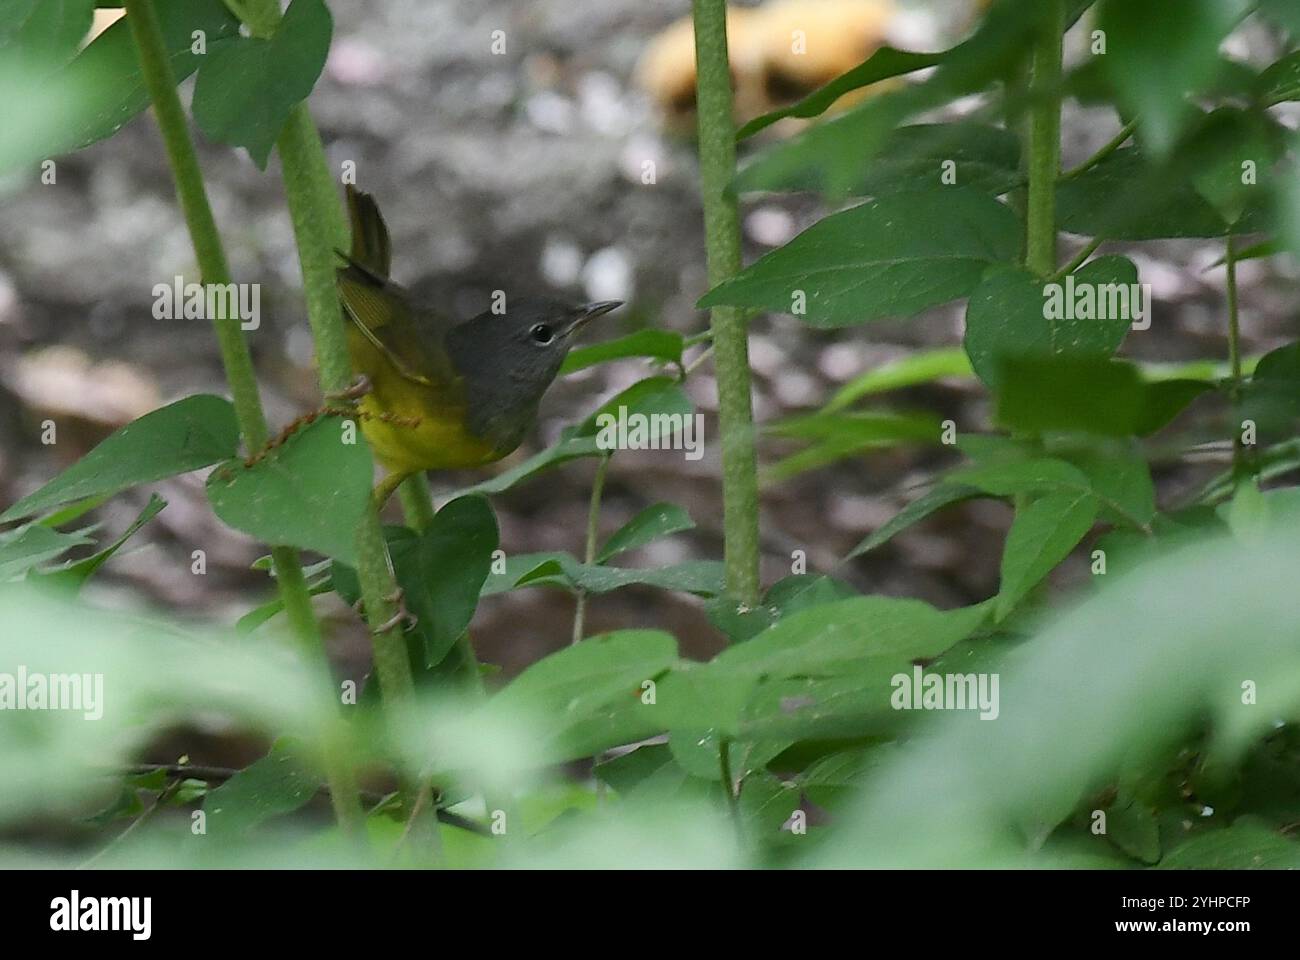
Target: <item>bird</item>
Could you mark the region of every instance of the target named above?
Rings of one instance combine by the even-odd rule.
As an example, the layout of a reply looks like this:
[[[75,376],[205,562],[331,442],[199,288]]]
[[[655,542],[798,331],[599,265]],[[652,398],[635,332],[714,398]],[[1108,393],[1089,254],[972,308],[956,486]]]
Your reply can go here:
[[[456,321],[390,279],[392,252],[388,229],[373,197],[348,184],[346,194],[351,232],[351,251],[337,251],[343,262],[336,272],[337,287],[347,323],[348,349],[356,381],[342,394],[356,402],[361,429],[385,475],[372,494],[380,507],[408,476],[426,470],[474,468],[498,461],[515,450],[535,423],[541,399],[557,375],[575,337],[590,322],[622,305],[621,300],[575,304],[547,297],[504,298],[500,310],[490,309],[466,320]]]

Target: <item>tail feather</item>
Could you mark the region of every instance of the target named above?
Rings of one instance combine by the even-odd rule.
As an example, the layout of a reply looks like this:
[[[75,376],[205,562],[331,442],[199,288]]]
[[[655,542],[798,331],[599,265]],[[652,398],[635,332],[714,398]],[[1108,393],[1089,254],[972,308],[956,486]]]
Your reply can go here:
[[[391,270],[391,245],[388,230],[377,205],[371,196],[348,185],[346,191],[352,239],[349,261],[369,275],[387,280]]]

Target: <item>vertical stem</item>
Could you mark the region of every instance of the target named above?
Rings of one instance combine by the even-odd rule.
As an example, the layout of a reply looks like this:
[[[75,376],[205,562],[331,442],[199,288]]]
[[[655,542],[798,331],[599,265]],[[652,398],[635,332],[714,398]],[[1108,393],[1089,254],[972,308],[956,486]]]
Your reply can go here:
[[[1057,268],[1056,184],[1060,171],[1060,109],[1063,35],[1065,27],[1065,0],[1039,0],[1044,6],[1040,31],[1033,53],[1029,141],[1026,266],[1039,276],[1047,277],[1055,273]]]
[[[413,473],[398,488],[398,494],[408,525],[418,533],[422,533],[432,525],[435,514],[433,508],[431,494],[426,477],[423,473]]]
[[[1246,451],[1243,443],[1241,417],[1241,399],[1243,375],[1240,344],[1239,301],[1236,265],[1236,238],[1230,234],[1226,237],[1226,288],[1228,312],[1228,344],[1230,368],[1229,396],[1233,419],[1233,468],[1234,478],[1239,481],[1244,473]]]
[[[737,307],[714,307],[711,316],[718,389],[722,443],[726,582],[729,594],[739,603],[756,605],[759,593],[758,504],[755,440],[745,314]],[[710,286],[714,286],[739,272],[741,260],[739,223],[736,198],[728,189],[735,170],[735,143],[724,0],[693,0],[697,74],[697,107],[701,188]]]
[[[231,277],[177,91],[159,21],[151,0],[126,0],[126,14],[138,52],[144,83],[154,106],[177,191],[204,283],[229,284]],[[247,449],[256,450],[265,444],[268,434],[250,354],[236,318],[222,315],[212,319],[241,432]],[[286,547],[272,547],[272,558],[277,584],[291,628],[310,664],[328,678],[319,626],[312,611],[310,597],[296,552]],[[361,811],[356,783],[340,758],[338,737],[328,730],[323,737],[323,762],[337,819],[346,833],[355,833],[361,826]]]
[[[599,462],[593,482],[590,496],[584,557],[584,564],[594,564],[599,530],[599,521],[603,491],[611,455],[607,453]],[[579,588],[576,594],[575,611],[571,642],[576,644],[583,638],[588,595],[586,590]]]

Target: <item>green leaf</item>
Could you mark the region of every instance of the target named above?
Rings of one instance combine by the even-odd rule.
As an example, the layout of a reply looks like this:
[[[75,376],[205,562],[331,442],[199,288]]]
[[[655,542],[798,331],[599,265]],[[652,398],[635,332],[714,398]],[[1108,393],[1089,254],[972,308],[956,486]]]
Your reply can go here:
[[[306,763],[297,744],[285,737],[276,741],[268,755],[256,761],[207,794],[203,807],[206,814],[209,836],[232,837],[245,833],[265,821],[299,810],[321,790],[324,777]]]
[[[0,538],[0,581],[12,579],[25,573],[33,567],[56,558],[74,547],[94,543],[91,539],[83,535],[62,533],[38,524],[33,524]]]
[[[206,136],[216,141],[246,148],[256,165],[264,171],[271,150],[293,107],[308,97],[324,66],[332,35],[332,18],[322,0],[293,0],[271,39],[244,37],[210,54],[196,81],[193,103],[194,119]]]
[[[523,462],[489,479],[456,492],[455,496],[475,494],[491,494],[503,492],[538,474],[575,459],[604,455],[594,436],[575,436],[567,438],[529,458]]]
[[[1225,221],[1235,225],[1251,207],[1262,204],[1273,181],[1273,167],[1283,151],[1281,128],[1265,114],[1222,107],[1206,117],[1191,140],[1180,148],[1180,156],[1196,171],[1193,179],[1197,190],[1216,210]]]
[[[1089,492],[1091,488],[1088,478],[1081,470],[1064,460],[1051,458],[1033,458],[1029,459],[993,463],[955,471],[948,476],[945,483],[977,489],[993,496],[1006,497],[1059,491]]]
[[[606,402],[571,431],[573,436],[599,436],[606,432],[605,423],[619,420],[621,411],[624,407],[628,416],[637,415],[649,418],[654,416],[685,418],[694,413],[694,406],[679,381],[669,377],[657,376],[638,381]],[[605,450],[615,449],[606,445]]]
[[[1264,15],[1290,31],[1295,35],[1300,35],[1300,9],[1290,0],[1260,0],[1260,8]]]
[[[1052,493],[1032,501],[1017,511],[1006,540],[1001,565],[1001,584],[995,615],[998,621],[1004,620],[1025,595],[1071,552],[1092,527],[1100,506],[1091,494]]]
[[[547,748],[547,763],[569,758],[572,748],[565,741],[592,720],[609,717],[614,706],[622,723],[608,731],[603,748],[630,741],[623,739],[631,730],[637,740],[660,728],[656,704],[643,702],[643,683],[653,680],[677,661],[676,641],[668,634],[652,630],[625,630],[601,635],[573,644],[534,663],[490,700],[486,709],[495,714],[522,718],[531,725],[540,743]]]
[[[495,516],[487,500],[481,496],[467,496],[450,501],[441,508],[428,528],[420,535],[406,564],[393,557],[408,609],[418,617],[416,628],[424,640],[426,665],[433,667],[440,663],[470,624],[499,539]]]
[[[1059,183],[1057,197],[1059,222],[1062,230],[1077,234],[1115,240],[1139,241],[1168,238],[1224,237],[1232,228],[1200,194],[1184,172],[1149,164],[1137,148],[1122,148],[1092,169]]]
[[[798,315],[812,326],[829,327],[910,315],[971,293],[989,263],[1014,259],[1020,244],[1018,220],[1010,209],[971,188],[954,187],[895,193],[828,217],[706,294],[698,306],[734,305],[789,313],[802,308]]]
[[[969,39],[942,54],[943,60],[931,76],[921,82],[869,98],[862,105],[766,150],[739,172],[735,182],[736,190],[819,189],[834,197],[844,196],[857,183],[866,164],[888,143],[893,130],[913,115],[940,107],[961,96],[976,93],[1009,76],[1024,58],[1048,9],[1044,4],[1019,0],[1004,0],[995,4]]]
[[[643,745],[629,752],[602,760],[594,765],[593,774],[621,795],[627,795],[662,768],[673,763],[671,752],[667,743]]]
[[[610,537],[596,557],[597,562],[603,563],[615,555],[640,547],[661,537],[686,530],[693,529],[695,525],[685,510],[673,504],[664,502],[647,507]]]
[[[73,57],[80,42],[88,33],[92,23],[95,0],[8,0],[0,5],[0,59],[8,69],[11,65],[21,71],[42,74],[55,70]]]
[[[113,494],[130,487],[193,471],[235,455],[238,445],[238,428],[233,408],[227,400],[211,395],[195,395],[158,409],[117,430],[59,476],[0,514],[0,523],[27,516],[88,497]]]
[[[1222,870],[1245,869],[1268,869],[1273,870],[1300,869],[1300,844],[1285,837],[1261,821],[1251,817],[1242,817],[1225,830],[1210,831],[1192,838],[1172,849],[1158,865],[1160,869],[1205,869]]]
[[[766,482],[777,482],[864,451],[893,447],[905,443],[937,443],[943,434],[939,417],[929,414],[874,412],[820,412],[812,415],[795,417],[774,424],[767,429],[773,434],[811,440],[811,446],[784,458],[764,469],[762,479]]]
[[[41,578],[46,583],[78,589],[137,532],[166,506],[166,501],[154,494],[141,512],[120,536],[94,554],[71,564],[61,569],[42,574]]]
[[[805,609],[857,596],[857,590],[830,577],[814,574],[799,574],[783,578],[768,589],[759,605],[751,608],[723,594],[718,596],[705,607],[710,621],[733,642],[742,642],[751,638],[787,616]]]
[[[660,685],[659,705],[669,714],[669,726],[674,729],[715,729],[726,735],[753,737],[801,737],[803,724],[811,715],[802,712],[822,701],[785,695],[786,686],[769,692],[756,714],[745,706],[760,689],[773,682],[796,678],[830,678],[854,692],[852,712],[880,707],[889,712],[889,677],[915,659],[930,659],[975,630],[988,614],[985,606],[942,612],[920,601],[878,597],[864,597],[817,605],[793,614],[748,640],[730,647],[705,666],[686,666],[673,671]]]
[[[1295,51],[1282,58],[1261,73],[1256,82],[1256,93],[1264,105],[1271,106],[1287,101],[1300,100],[1300,51]]]
[[[1123,522],[1141,528],[1151,523],[1155,516],[1155,490],[1148,465],[1135,441],[1095,439],[1087,446],[1052,447],[1051,452],[1082,470],[1103,506],[1102,517],[1111,522]]]
[[[1008,358],[1061,357],[1110,357],[1118,348],[1133,323],[1149,316],[1151,306],[1138,285],[1138,268],[1125,257],[1103,257],[1084,265],[1075,273],[1047,283],[1022,267],[992,268],[971,296],[966,313],[965,347],[976,374],[995,391],[999,387],[1001,370]]]
[[[943,60],[945,53],[925,53],[901,51],[888,46],[881,46],[867,60],[809,94],[796,104],[763,115],[748,122],[737,132],[737,140],[743,140],[787,117],[809,118],[821,115],[845,94],[889,79],[936,65]]]
[[[947,123],[903,126],[894,131],[867,167],[853,192],[862,195],[878,195],[902,189],[955,186],[966,187],[995,196],[1004,194],[1023,181],[1019,166],[1021,148],[1018,136],[1006,129],[968,120],[959,120]]]
[[[1139,116],[1144,138],[1158,155],[1165,155],[1172,150],[1185,119],[1186,98],[1213,84],[1220,61],[1218,53],[1220,43],[1250,6],[1248,0],[1101,0],[1097,27],[1105,33],[1107,45],[1104,65],[1129,114]],[[1158,38],[1159,56],[1153,56],[1153,43]]]
[[[710,596],[723,592],[725,578],[722,564],[717,561],[687,561],[666,566],[642,569],[612,567],[599,564],[586,565],[566,554],[556,554],[553,559],[535,568],[517,582],[517,586],[549,584],[559,584],[597,594],[637,585]]]
[[[683,349],[683,337],[677,332],[652,329],[644,329],[613,340],[572,350],[565,358],[560,371],[561,376],[599,364],[615,360],[633,357],[645,357],[680,366]]]
[[[1158,823],[1154,811],[1142,805],[1135,800],[1125,805],[1116,805],[1107,812],[1107,837],[1124,853],[1147,864],[1155,864],[1160,858],[1160,844]]]
[[[373,470],[369,448],[359,440],[351,422],[330,417],[320,419],[293,434],[250,467],[235,459],[214,470],[207,480],[207,495],[215,513],[227,524],[270,544],[313,550],[354,565],[356,529],[369,501]]]
[[[129,24],[124,17],[103,32],[67,65],[46,76],[17,75],[0,58],[0,78],[7,90],[6,132],[0,147],[0,170],[7,170],[86,146],[113,134],[149,104]],[[178,82],[188,77],[204,59],[191,51],[194,30],[204,33],[209,56],[238,34],[239,23],[218,0],[173,0],[155,5],[172,69]],[[38,0],[41,8],[56,6],[48,0]]]
[[[1010,361],[1002,375],[997,411],[998,421],[1011,429],[1035,435],[1053,431],[1075,431],[1105,436],[1146,436],[1166,425],[1200,394],[1214,389],[1214,385],[1203,381],[1173,380],[1145,383],[1137,366],[1117,361],[1063,360]]]
[[[935,348],[919,351],[865,372],[840,388],[822,409],[825,413],[837,412],[850,406],[862,397],[930,382],[945,377],[969,378],[973,373],[965,351],[960,348]]]
[[[857,557],[882,545],[904,530],[949,505],[981,496],[981,490],[961,483],[948,482],[936,486],[920,497],[910,503],[900,512],[862,541],[847,555],[846,559]]]

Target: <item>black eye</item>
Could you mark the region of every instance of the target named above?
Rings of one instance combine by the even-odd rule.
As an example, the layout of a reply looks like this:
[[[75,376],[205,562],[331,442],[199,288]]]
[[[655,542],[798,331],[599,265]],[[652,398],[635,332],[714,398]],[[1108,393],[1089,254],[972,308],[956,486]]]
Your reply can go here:
[[[536,324],[530,330],[530,334],[534,342],[540,345],[546,345],[551,343],[554,338],[554,334],[551,328],[544,324]]]

